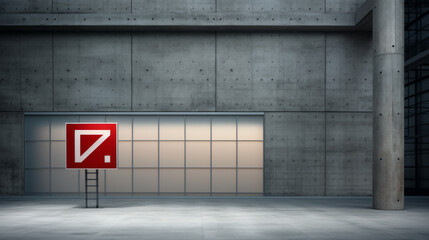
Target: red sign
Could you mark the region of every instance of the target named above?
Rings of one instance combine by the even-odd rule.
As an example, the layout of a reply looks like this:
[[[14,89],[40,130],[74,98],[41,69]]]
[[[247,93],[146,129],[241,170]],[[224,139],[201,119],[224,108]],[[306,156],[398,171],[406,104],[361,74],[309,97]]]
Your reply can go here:
[[[66,123],[66,169],[117,169],[117,123]]]

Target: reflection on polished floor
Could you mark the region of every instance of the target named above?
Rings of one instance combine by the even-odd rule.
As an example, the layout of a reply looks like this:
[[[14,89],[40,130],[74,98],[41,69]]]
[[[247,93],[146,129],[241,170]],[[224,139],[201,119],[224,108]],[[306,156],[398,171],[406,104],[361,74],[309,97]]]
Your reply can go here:
[[[402,211],[381,211],[371,209],[371,197],[330,197],[244,198],[114,198],[100,200],[101,209],[85,209],[83,198],[56,198],[2,197],[0,201],[0,239],[190,239],[330,239],[429,239],[429,197],[406,197],[406,209]]]

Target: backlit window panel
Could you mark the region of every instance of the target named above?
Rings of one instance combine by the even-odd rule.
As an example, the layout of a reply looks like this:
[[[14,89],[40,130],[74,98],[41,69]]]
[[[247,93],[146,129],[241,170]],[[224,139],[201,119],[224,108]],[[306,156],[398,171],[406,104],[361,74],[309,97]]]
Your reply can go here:
[[[263,195],[263,115],[236,115],[232,113],[211,115],[182,114],[142,114],[104,115],[87,113],[83,115],[75,114],[25,115],[25,185],[27,194],[74,195],[85,193],[84,170],[65,170],[65,123],[78,122],[118,122],[118,145],[119,157],[117,170],[100,170],[99,175],[99,194],[109,196],[119,195],[140,196],[177,195],[229,196],[233,195]]]

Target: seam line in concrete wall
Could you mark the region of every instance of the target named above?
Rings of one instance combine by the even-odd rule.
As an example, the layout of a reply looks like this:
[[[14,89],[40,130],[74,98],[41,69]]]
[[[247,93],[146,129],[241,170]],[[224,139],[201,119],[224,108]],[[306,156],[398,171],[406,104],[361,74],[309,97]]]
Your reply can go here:
[[[398,2],[396,0],[394,3],[394,13],[396,13],[397,5]],[[398,43],[395,41],[397,39],[395,38],[391,40],[393,41],[395,46],[397,46]],[[394,29],[396,29],[396,21],[393,21]],[[404,4],[403,2],[402,4]]]
[[[55,87],[54,82],[55,81],[54,78],[54,34],[52,31],[52,40],[51,38],[52,44],[51,43],[52,47],[52,53],[51,51],[52,57],[51,56],[52,60],[52,110],[54,113],[55,109],[55,100],[54,96],[55,98],[54,92],[55,88],[53,87]]]
[[[193,116],[191,115],[201,116],[212,115],[221,116],[225,115],[226,116],[264,116],[264,112],[24,112],[24,115],[43,116],[45,115],[50,116],[56,116],[79,115],[83,115],[87,116],[102,115],[102,116],[107,115],[120,116],[122,115],[131,116],[129,115],[136,116],[158,115],[163,116]],[[13,111],[8,111],[11,112]]]
[[[324,12],[326,15],[326,0],[324,0]]]
[[[131,51],[131,62],[130,67],[131,73],[130,71],[131,77],[131,84],[130,82],[131,87],[130,92],[131,90],[130,98],[131,96],[130,105],[130,110],[133,111],[133,91],[134,93],[133,84],[133,32],[130,32],[130,38],[131,44],[130,42],[131,47],[129,48],[131,48],[130,53]]]
[[[51,116],[79,115],[93,116],[96,115],[107,115],[120,116],[124,115],[141,116],[153,115],[170,116],[177,116],[175,115],[183,116],[185,115],[190,116],[194,115],[199,116],[203,115],[203,116],[207,115],[226,116],[233,116],[237,115],[242,116],[262,116],[266,113],[326,113],[373,113],[373,111],[318,111],[276,111],[254,112],[214,112],[216,111],[210,112],[23,112],[24,115],[42,116],[46,115]],[[15,111],[7,110],[2,112],[17,112]]]
[[[214,69],[215,73],[214,72],[215,76],[215,81],[214,86],[215,84],[214,88],[215,94],[214,92],[215,96],[215,107],[214,111],[217,111],[217,32],[215,32],[215,62],[214,60],[215,66],[215,71]]]
[[[18,56],[19,62],[19,87],[20,85],[19,92],[19,105],[21,110],[23,110],[22,101],[22,68],[21,53],[22,35],[22,33],[20,33],[19,36],[19,58]]]
[[[327,131],[327,124],[326,119],[327,119],[326,115],[327,103],[327,83],[326,85],[327,77],[326,79],[327,73],[327,69],[326,71],[327,65],[326,66],[327,58],[327,44],[326,39],[327,41],[326,33],[324,33],[325,52],[323,53],[325,54],[324,59],[325,61],[324,66],[324,90],[325,88],[324,95],[325,95],[324,98],[325,102],[324,107],[325,111],[324,112],[324,138],[325,138],[324,145],[324,171],[324,194],[326,197],[327,189],[327,183],[326,185],[327,177],[327,171],[326,173],[327,167],[327,160],[326,156],[327,156],[326,152],[327,148],[327,142],[326,144],[327,139],[326,135]],[[325,0],[325,4],[326,4],[326,0]],[[326,12],[326,8],[325,6],[325,10]]]
[[[254,77],[255,61],[253,61],[254,50],[255,34],[250,34],[250,45],[252,46],[249,52],[250,56],[250,75],[251,93],[251,101],[250,106],[254,106],[255,102],[254,97],[254,87],[255,89]],[[285,56],[283,54],[283,66],[282,66],[284,69],[284,58]],[[284,80],[284,70],[283,72],[283,82]],[[284,43],[284,38],[283,40],[283,45]]]

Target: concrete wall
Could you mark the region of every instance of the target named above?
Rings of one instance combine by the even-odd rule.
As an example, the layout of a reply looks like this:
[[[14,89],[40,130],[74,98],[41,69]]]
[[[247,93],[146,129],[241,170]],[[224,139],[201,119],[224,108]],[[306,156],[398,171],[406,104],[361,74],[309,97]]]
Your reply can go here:
[[[265,129],[264,190],[266,195],[370,195],[372,186],[372,75],[371,32],[306,32],[256,31],[162,31],[125,31],[117,32],[95,31],[73,32],[68,31],[12,32],[0,32],[0,149],[3,154],[0,158],[0,194],[23,194],[22,141],[22,112],[33,111],[265,111]],[[268,15],[273,11],[307,13],[354,12],[363,1],[310,0],[306,1],[269,1],[217,0],[185,1],[97,1],[0,1],[0,14],[22,13],[58,13],[79,12],[118,13],[130,11],[137,12],[171,12],[200,13],[217,11],[234,12],[261,12]]]
[[[0,160],[0,194],[10,194],[14,195],[23,193],[24,189],[23,178],[23,149],[22,126],[22,113],[18,112],[0,112],[0,153],[1,151]]]
[[[268,0],[261,1],[259,0],[184,0],[76,0],[72,1],[66,0],[0,0],[0,13],[131,13],[154,12],[181,12],[188,13],[199,12],[203,13],[219,11],[220,12],[298,12],[322,13],[324,12],[333,13],[347,13],[354,12],[367,0]]]

